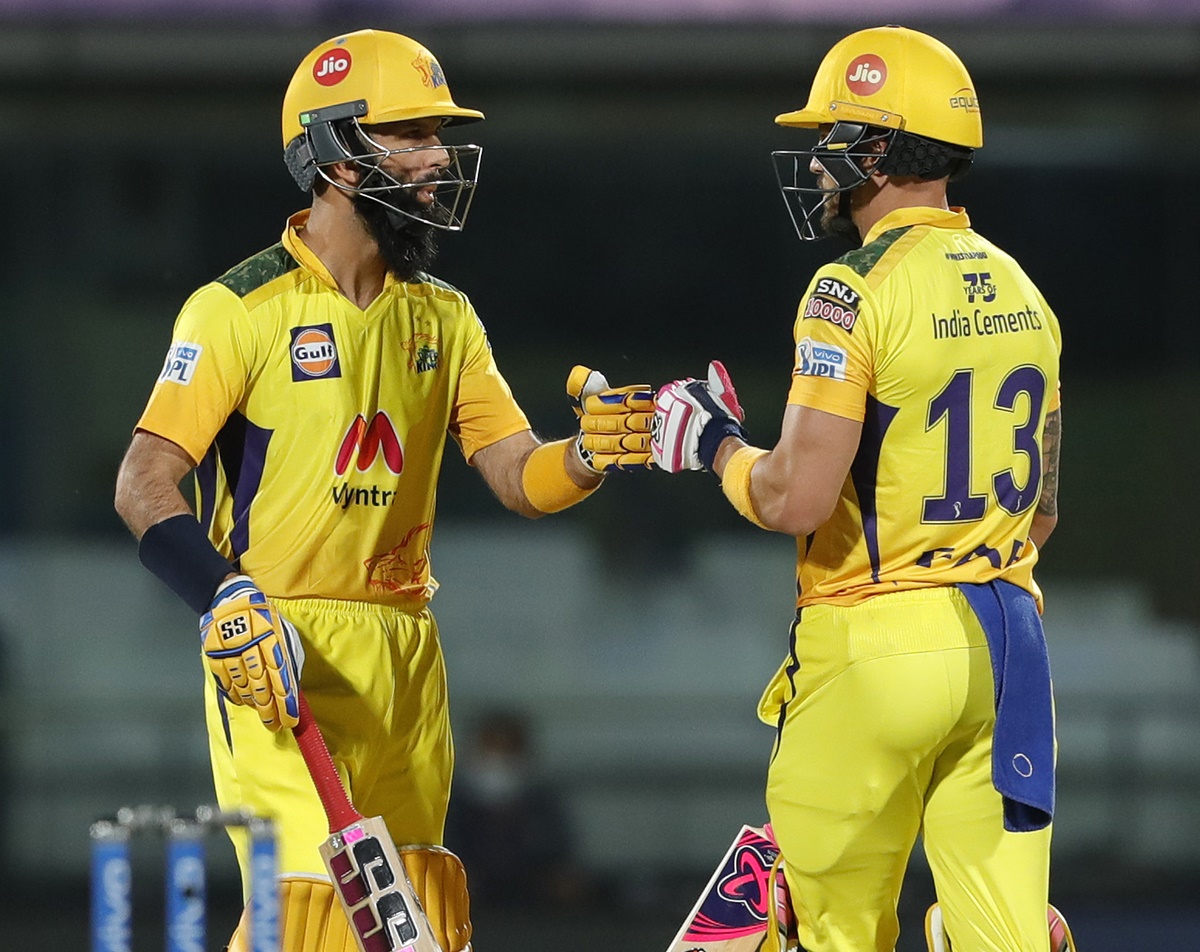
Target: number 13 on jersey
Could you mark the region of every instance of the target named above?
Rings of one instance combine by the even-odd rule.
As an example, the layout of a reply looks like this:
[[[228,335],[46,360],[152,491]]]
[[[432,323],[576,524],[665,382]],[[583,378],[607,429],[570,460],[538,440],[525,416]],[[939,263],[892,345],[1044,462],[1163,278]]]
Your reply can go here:
[[[1015,367],[1001,381],[990,407],[972,402],[973,391],[977,383],[973,369],[958,369],[928,405],[926,432],[940,430],[944,438],[945,465],[942,495],[923,498],[921,522],[937,524],[972,522],[984,518],[989,494],[972,493],[978,457],[985,455],[976,450],[978,439],[997,440],[1003,428],[1010,436],[1009,457],[1014,464],[991,474],[989,487],[996,504],[1009,515],[1020,515],[1036,503],[1040,490],[1042,464],[1039,443],[1047,381],[1044,370],[1031,364]],[[1019,481],[1026,466],[1016,464],[1019,457],[1025,457],[1028,470],[1022,485]]]

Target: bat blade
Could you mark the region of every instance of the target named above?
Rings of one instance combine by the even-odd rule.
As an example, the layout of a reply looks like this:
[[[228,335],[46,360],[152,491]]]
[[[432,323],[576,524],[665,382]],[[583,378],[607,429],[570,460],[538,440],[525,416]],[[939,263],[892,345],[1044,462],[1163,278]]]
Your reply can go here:
[[[364,819],[331,835],[320,847],[320,852],[363,952],[443,952],[432,934],[424,913],[408,879],[403,865],[382,819],[374,817]]]
[[[299,697],[300,722],[293,731],[327,816],[331,835],[318,848],[348,919],[360,952],[442,952],[382,817],[364,818],[352,805],[302,692]]]
[[[779,855],[779,848],[764,830],[743,825],[666,952],[757,952],[761,949],[784,949],[788,907],[782,872],[777,870],[772,876],[772,867]],[[773,895],[780,922],[772,923],[770,913]]]

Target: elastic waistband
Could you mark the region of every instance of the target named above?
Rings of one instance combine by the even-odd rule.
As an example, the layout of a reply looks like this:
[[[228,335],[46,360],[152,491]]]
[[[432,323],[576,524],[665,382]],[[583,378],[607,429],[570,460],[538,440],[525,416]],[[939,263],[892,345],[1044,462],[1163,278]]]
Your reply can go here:
[[[820,604],[805,607],[801,613],[798,631],[839,632],[848,659],[855,660],[888,654],[954,648],[987,646],[984,633],[965,596],[955,587],[939,586],[878,595],[852,606]]]
[[[377,616],[420,615],[428,610],[428,603],[423,602],[377,603],[358,600],[349,600],[326,598],[289,598],[269,596],[271,601],[279,604],[285,617],[289,608],[294,608],[304,612],[350,615],[372,615]]]

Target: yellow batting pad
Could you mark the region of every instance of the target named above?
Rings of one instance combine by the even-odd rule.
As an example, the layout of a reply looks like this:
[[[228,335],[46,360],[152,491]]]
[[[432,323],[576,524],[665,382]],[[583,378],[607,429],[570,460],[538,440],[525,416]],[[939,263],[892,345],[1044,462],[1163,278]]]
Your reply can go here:
[[[466,874],[461,862],[455,854],[441,847],[431,846],[406,846],[398,850],[408,877],[421,901],[434,935],[444,952],[467,952],[471,947],[472,927],[470,916]]]
[[[927,911],[925,919],[925,930],[928,952],[954,952],[951,942],[945,931],[944,920],[940,903],[934,903]],[[1071,930],[1062,915],[1054,905],[1049,904],[1047,908],[1047,923],[1049,931],[1049,947],[1052,952],[1076,952],[1076,948]]]
[[[1056,907],[1051,904],[1048,908],[1047,916],[1050,934],[1050,940],[1051,952],[1076,952],[1076,948],[1072,933],[1065,919]]]
[[[280,952],[358,952],[357,943],[331,883],[325,879],[313,877],[290,876],[279,881],[280,911],[279,921],[280,935]],[[228,952],[252,952],[248,913],[244,912],[228,945]]]
[[[433,935],[443,952],[470,952],[472,932],[465,872],[457,856],[444,848],[431,846],[408,846],[399,850],[406,872],[428,916]],[[357,943],[332,884],[326,878],[290,875],[279,880],[280,912],[280,952],[359,952]],[[228,952],[250,952],[249,916],[244,912],[229,943]]]

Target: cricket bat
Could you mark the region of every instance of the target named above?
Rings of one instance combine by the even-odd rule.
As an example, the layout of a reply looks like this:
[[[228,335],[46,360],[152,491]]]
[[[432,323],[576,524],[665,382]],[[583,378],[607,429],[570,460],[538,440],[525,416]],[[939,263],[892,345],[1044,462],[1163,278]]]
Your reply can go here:
[[[786,948],[790,911],[783,872],[775,865],[780,853],[768,830],[743,825],[669,948],[668,952],[781,952]]]
[[[331,835],[318,848],[351,926],[360,952],[444,952],[434,936],[382,817],[364,818],[353,806],[335,768],[328,749],[302,691],[299,695],[299,721],[293,732],[328,819]]]

